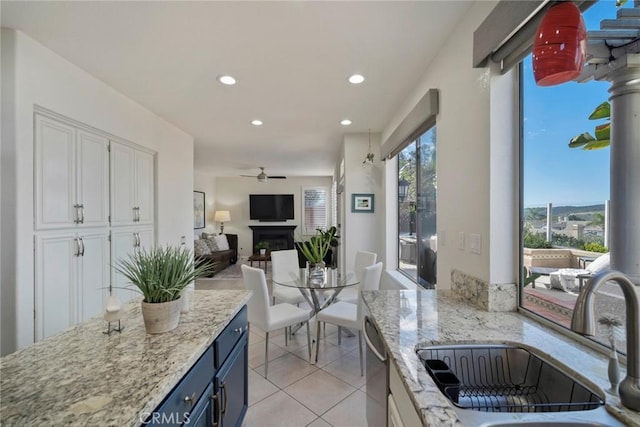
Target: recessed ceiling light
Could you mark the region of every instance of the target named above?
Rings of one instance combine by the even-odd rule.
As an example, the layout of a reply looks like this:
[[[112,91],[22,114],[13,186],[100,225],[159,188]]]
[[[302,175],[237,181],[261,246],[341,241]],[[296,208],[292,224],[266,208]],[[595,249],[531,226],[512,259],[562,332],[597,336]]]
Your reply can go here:
[[[217,77],[217,80],[221,83],[227,85],[232,85],[236,84],[236,79],[233,77],[229,75],[221,75]]]
[[[260,120],[256,119],[251,121],[251,124],[255,126],[259,126],[263,125],[263,122]]]
[[[353,74],[355,75],[351,75],[348,79],[349,82],[353,84],[358,84],[362,83],[365,79],[364,76],[363,76],[359,74]]]
[[[348,119],[345,119],[341,121],[340,124],[344,126],[347,126],[352,124],[352,121]]]

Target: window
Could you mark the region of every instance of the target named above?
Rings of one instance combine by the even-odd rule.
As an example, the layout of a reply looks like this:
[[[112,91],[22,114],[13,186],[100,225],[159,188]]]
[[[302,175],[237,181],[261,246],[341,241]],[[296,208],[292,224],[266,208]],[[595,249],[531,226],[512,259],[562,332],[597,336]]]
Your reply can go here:
[[[436,200],[437,190],[436,167],[436,128],[432,127],[403,149],[398,155],[398,217],[399,247],[398,262],[399,270],[414,280],[420,285],[427,288],[433,288],[436,283],[436,256],[437,252],[436,221]]]
[[[521,289],[521,307],[569,329],[573,309],[584,279],[572,276],[578,273],[564,269],[582,269],[604,263],[601,256],[608,251],[606,213],[608,204],[610,177],[609,148],[588,151],[567,146],[571,138],[586,131],[595,136],[594,128],[606,120],[591,121],[588,117],[596,107],[609,98],[610,83],[599,81],[580,83],[572,82],[550,87],[537,87],[534,81],[530,54],[521,64],[522,128],[522,177],[521,188],[523,205],[520,211],[523,237],[522,262],[524,273]],[[612,315],[625,322],[624,303],[621,290],[617,284],[609,283],[602,286],[595,297],[596,319],[606,314]],[[615,18],[616,8],[612,2],[599,2],[584,13],[587,29],[598,29],[602,19]],[[609,346],[606,328],[600,328],[596,340]],[[626,350],[625,334],[619,333],[616,347],[622,351]]]
[[[317,228],[326,229],[328,226],[328,188],[324,187],[302,187],[302,218],[303,216],[302,233],[305,235],[310,235],[315,234]]]

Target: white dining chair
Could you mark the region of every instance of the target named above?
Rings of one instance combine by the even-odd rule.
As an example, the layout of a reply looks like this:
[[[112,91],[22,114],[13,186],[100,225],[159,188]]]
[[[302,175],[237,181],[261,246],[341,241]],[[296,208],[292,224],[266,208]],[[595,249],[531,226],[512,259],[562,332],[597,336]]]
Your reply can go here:
[[[270,305],[266,279],[264,270],[260,268],[255,268],[245,265],[241,266],[244,283],[247,289],[253,292],[248,302],[248,319],[250,326],[256,326],[265,331],[265,364],[264,377],[267,378],[268,370],[268,357],[269,333],[280,328],[285,328],[285,347],[288,343],[287,339],[290,334],[289,330],[291,326],[301,323],[306,323],[307,329],[307,340],[309,357],[311,357],[311,350],[309,326],[309,322],[310,311],[302,309],[287,303],[282,303],[275,305]]]
[[[357,251],[355,255],[354,270],[357,280],[361,283],[358,285],[344,289],[338,296],[336,300],[353,303],[357,303],[360,291],[362,288],[362,276],[365,268],[376,263],[377,257],[376,253],[364,251]]]
[[[279,285],[275,282],[282,281],[289,281],[298,276],[300,271],[298,260],[298,253],[296,249],[288,250],[271,251],[272,282],[272,303],[275,304],[276,300],[287,303],[297,305],[306,300],[299,289]]]
[[[358,339],[361,375],[363,375],[363,356],[361,331],[363,322],[364,310],[362,299],[358,297],[357,304],[341,301],[334,303],[317,313],[316,318],[317,322],[316,329],[316,341],[319,348],[320,332],[320,322],[325,322],[338,326],[338,341],[341,345],[341,328],[346,328],[354,330],[358,330]],[[362,284],[362,290],[378,290],[382,271],[383,263],[380,262],[371,266],[364,268],[361,284]],[[317,361],[317,351],[316,353],[316,363]]]

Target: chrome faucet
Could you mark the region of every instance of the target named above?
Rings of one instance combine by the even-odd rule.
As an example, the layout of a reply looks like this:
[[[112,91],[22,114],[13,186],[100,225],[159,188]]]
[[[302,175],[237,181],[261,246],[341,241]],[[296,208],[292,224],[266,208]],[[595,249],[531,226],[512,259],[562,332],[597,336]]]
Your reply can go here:
[[[626,319],[627,363],[627,374],[619,386],[619,394],[621,402],[625,407],[640,412],[640,294],[629,278],[619,271],[605,270],[594,275],[589,281],[577,299],[572,318],[571,326],[572,330],[583,335],[595,335],[594,299],[593,295],[601,285],[609,281],[617,282],[621,288],[625,299]]]

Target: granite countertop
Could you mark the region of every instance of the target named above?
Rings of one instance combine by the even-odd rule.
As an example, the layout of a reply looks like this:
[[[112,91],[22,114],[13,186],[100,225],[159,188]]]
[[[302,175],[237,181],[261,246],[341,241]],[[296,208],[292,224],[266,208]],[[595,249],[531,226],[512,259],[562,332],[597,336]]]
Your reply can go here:
[[[397,366],[405,385],[424,424],[430,426],[461,425],[450,402],[441,393],[419,360],[415,350],[429,345],[448,343],[515,343],[541,350],[553,358],[573,369],[572,373],[586,384],[605,390],[610,387],[607,374],[608,361],[607,357],[523,315],[513,312],[489,312],[479,310],[469,305],[455,301],[445,292],[414,290],[363,291],[363,298],[371,313],[373,320],[382,334],[390,360]],[[606,409],[626,425],[640,426],[640,414],[621,406],[618,396],[606,392]],[[626,370],[621,366],[621,378]]]
[[[204,352],[249,299],[251,293],[241,290],[197,290],[190,294],[190,312],[181,314],[179,326],[172,331],[157,335],[146,335],[138,299],[126,304],[122,322],[125,328],[122,333],[103,334],[107,324],[100,316],[0,359],[0,424],[7,426],[44,425],[90,425],[113,426],[140,425],[143,416],[154,410]]]

